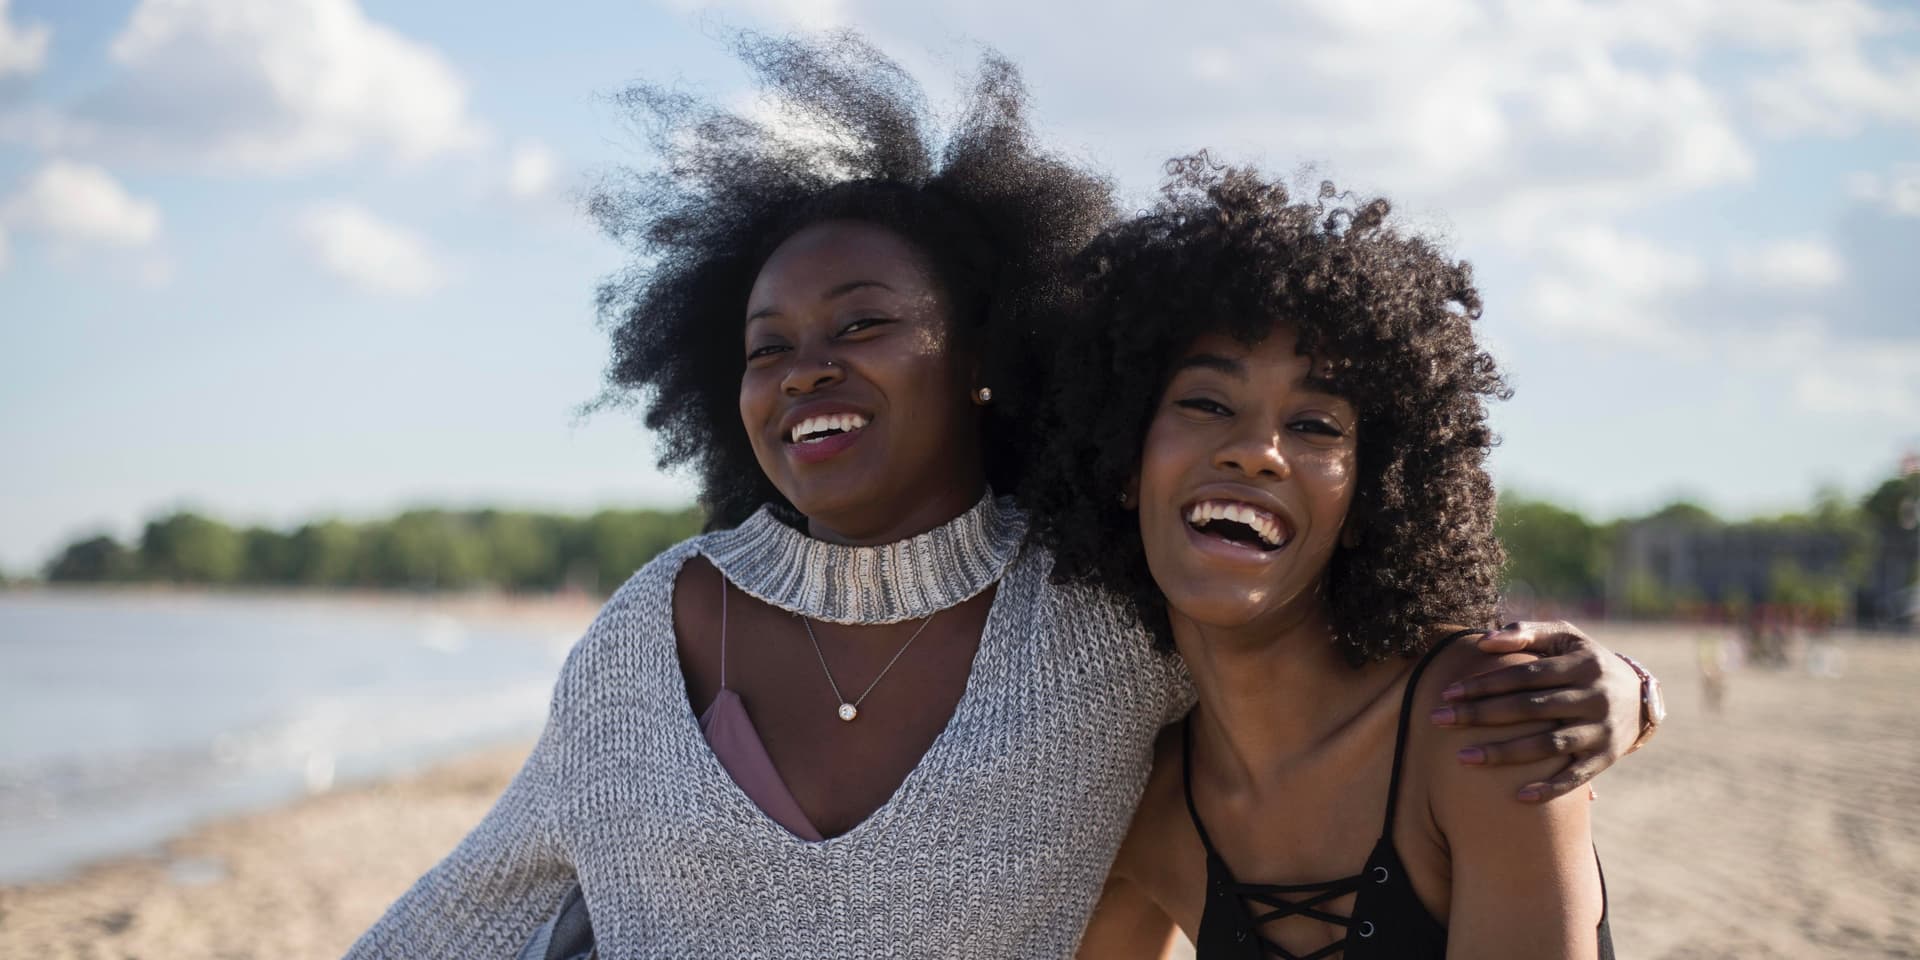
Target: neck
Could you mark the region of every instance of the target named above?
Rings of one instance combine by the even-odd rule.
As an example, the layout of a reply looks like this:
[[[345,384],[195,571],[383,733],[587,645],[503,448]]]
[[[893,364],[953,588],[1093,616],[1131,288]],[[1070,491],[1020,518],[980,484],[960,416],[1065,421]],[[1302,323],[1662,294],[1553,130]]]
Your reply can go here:
[[[906,540],[947,524],[976,505],[986,493],[985,480],[976,472],[972,477],[961,478],[961,482],[944,484],[934,494],[910,500],[896,509],[885,510],[865,509],[840,513],[807,515],[807,534],[814,539],[846,546],[877,546]]]
[[[1257,788],[1269,775],[1337,735],[1378,697],[1383,684],[1396,675],[1393,664],[1375,664],[1355,670],[1334,644],[1332,627],[1324,604],[1315,602],[1260,623],[1233,627],[1210,626],[1170,611],[1175,644],[1189,668],[1199,701],[1191,716],[1197,764],[1230,786]]]

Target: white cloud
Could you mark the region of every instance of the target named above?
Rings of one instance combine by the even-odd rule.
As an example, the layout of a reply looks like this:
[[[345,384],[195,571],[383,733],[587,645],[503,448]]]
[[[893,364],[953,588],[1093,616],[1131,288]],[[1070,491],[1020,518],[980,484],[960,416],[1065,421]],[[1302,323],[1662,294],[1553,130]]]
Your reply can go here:
[[[0,218],[17,227],[33,229],[60,240],[123,246],[145,246],[158,236],[162,219],[157,205],[133,196],[102,167],[55,159],[28,177],[22,187],[0,207]]]
[[[1732,343],[1725,358],[1734,370],[1760,380],[1783,384],[1795,407],[1805,413],[1833,416],[1887,418],[1893,422],[1920,422],[1920,343],[1909,340],[1849,341],[1831,337],[1823,324],[1810,321]]]
[[[1562,230],[1551,237],[1546,250],[1547,261],[1524,302],[1530,319],[1547,327],[1594,339],[1675,346],[1684,332],[1674,325],[1670,309],[1671,299],[1701,287],[1706,272],[1697,258],[1606,226],[1590,225]]]
[[[1920,164],[1901,164],[1884,176],[1869,172],[1857,174],[1851,181],[1851,191],[1856,198],[1884,206],[1891,213],[1903,217],[1920,218]]]
[[[43,24],[18,26],[13,23],[9,12],[10,0],[0,0],[0,78],[12,74],[34,74],[44,65],[51,38],[51,29]]]
[[[514,197],[532,198],[544,195],[553,187],[558,173],[558,159],[553,151],[538,141],[526,141],[516,146],[508,160],[507,185]]]
[[[1821,289],[1837,285],[1845,277],[1845,266],[1839,255],[1827,244],[1818,240],[1801,239],[1776,242],[1754,251],[1736,254],[1731,265],[1735,276],[1750,283],[1773,288]]]
[[[110,86],[83,103],[51,132],[42,121],[31,131],[39,142],[51,140],[66,149],[256,173],[285,173],[370,153],[412,163],[478,142],[478,126],[468,113],[465,86],[457,71],[436,52],[367,17],[355,0],[142,0],[108,51],[120,69]]]
[[[357,204],[338,202],[313,205],[303,212],[296,223],[298,234],[323,268],[363,290],[382,295],[421,295],[436,288],[444,281],[442,268],[424,240],[410,231],[386,221]]]

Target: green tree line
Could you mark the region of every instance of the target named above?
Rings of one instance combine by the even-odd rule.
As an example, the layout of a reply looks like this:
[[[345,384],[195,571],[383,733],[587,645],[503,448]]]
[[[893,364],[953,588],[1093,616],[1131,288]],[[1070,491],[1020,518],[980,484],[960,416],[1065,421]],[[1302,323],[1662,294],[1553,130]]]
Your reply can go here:
[[[334,520],[312,522],[290,530],[235,526],[190,510],[151,519],[132,545],[102,534],[67,545],[44,568],[45,579],[56,582],[150,582],[214,585],[460,589],[488,586],[517,591],[544,591],[570,586],[605,594],[663,549],[699,531],[702,520],[698,509],[680,510],[604,510],[585,516],[502,510],[411,510],[388,519],[357,523]]]
[[[1804,512],[1730,522],[1693,503],[1677,502],[1641,517],[1596,521],[1560,504],[1509,494],[1500,500],[1497,531],[1508,552],[1507,581],[1514,594],[1621,615],[1669,616],[1703,604],[1738,607],[1765,602],[1810,607],[1842,617],[1912,584],[1917,560],[1909,504],[1920,500],[1920,478],[1892,478],[1856,502],[1829,493]],[[493,588],[541,592],[567,586],[607,594],[655,554],[698,531],[703,521],[697,508],[678,510],[603,510],[586,516],[503,510],[416,510],[370,522],[318,521],[287,530],[236,526],[188,510],[150,520],[133,544],[104,535],[83,538],[60,551],[42,570],[54,582],[160,582],[184,584],[441,589]],[[1635,529],[1649,525],[1716,537],[1738,549],[1766,551],[1764,575],[1710,597],[1695,579],[1638,565],[1622,546]]]
[[[1643,516],[1596,521],[1550,501],[1509,494],[1501,496],[1496,531],[1508,553],[1507,587],[1530,597],[1622,615],[1665,617],[1711,608],[1721,615],[1738,615],[1758,604],[1775,604],[1809,611],[1835,619],[1890,619],[1897,613],[1875,606],[1899,602],[1898,592],[1913,585],[1920,559],[1913,513],[1920,501],[1920,477],[1889,478],[1859,501],[1824,492],[1807,511],[1729,521],[1692,502],[1675,502]],[[1704,540],[1719,544],[1721,557],[1699,550],[1708,560],[1683,573],[1643,563],[1646,551],[1634,552],[1630,538],[1651,526],[1669,544]],[[1759,576],[1731,576],[1728,567],[1759,568]]]

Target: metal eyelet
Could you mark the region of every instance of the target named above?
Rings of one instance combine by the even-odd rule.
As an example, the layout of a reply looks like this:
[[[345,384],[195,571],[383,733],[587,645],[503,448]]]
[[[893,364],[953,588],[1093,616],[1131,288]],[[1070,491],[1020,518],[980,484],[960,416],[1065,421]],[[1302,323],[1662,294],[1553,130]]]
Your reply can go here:
[[[1375,925],[1370,921],[1362,921],[1357,931],[1359,936],[1363,939],[1371,938],[1375,931]]]
[[[1376,866],[1374,869],[1376,883],[1381,884],[1387,883],[1390,878],[1390,872],[1383,866]]]

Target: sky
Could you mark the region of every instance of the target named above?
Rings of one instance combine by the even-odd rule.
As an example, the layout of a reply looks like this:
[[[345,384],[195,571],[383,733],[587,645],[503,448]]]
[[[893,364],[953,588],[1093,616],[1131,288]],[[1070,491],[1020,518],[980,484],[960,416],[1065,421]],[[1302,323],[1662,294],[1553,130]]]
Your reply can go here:
[[[950,102],[986,45],[1023,68],[1043,140],[1113,176],[1132,210],[1149,204],[1166,158],[1206,147],[1218,157],[1390,199],[1408,222],[1474,263],[1486,306],[1481,335],[1506,368],[1516,396],[1494,410],[1498,483],[1603,516],[1628,515],[1686,496],[1732,516],[1793,510],[1824,489],[1859,495],[1920,443],[1920,7],[1863,0],[1508,0],[1192,0],[1178,5],[1114,0],[1091,18],[1077,5],[1009,1],[751,0],[497,4],[426,0],[0,0],[0,571],[29,572],[81,534],[136,535],[143,520],[178,507],[279,526],[326,516],[375,517],[412,505],[494,505],[566,510],[689,502],[687,479],[655,470],[649,437],[628,412],[579,413],[598,394],[608,351],[592,297],[624,253],[581,213],[581,198],[602,175],[649,161],[612,94],[641,79],[751,106],[744,73],[725,53],[726,31],[856,28],[923,80],[935,104]]]

